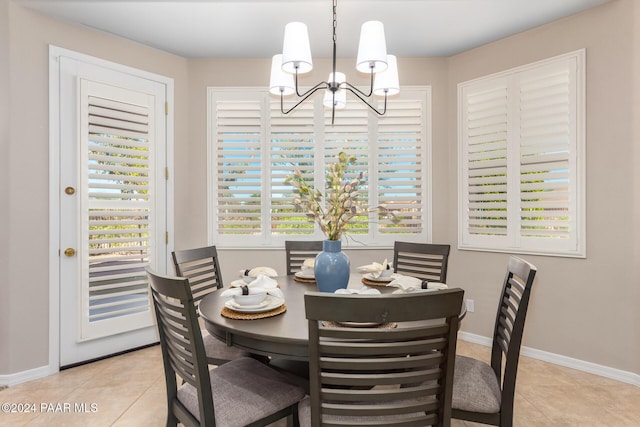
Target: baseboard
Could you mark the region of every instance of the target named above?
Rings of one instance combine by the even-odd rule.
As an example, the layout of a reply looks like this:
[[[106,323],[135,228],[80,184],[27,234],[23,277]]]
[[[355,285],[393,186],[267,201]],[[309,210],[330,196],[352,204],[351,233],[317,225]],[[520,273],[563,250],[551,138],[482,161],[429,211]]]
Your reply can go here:
[[[41,366],[43,367],[36,368],[29,370],[7,375],[0,375],[0,385],[12,386],[18,384],[29,381],[42,378],[50,375],[53,373],[48,366]]]
[[[465,341],[489,347],[491,347],[492,341],[490,338],[462,331],[458,331],[458,338]]]
[[[155,342],[149,344],[122,351],[103,356],[89,360],[73,364],[71,364],[61,368],[50,368],[49,366],[45,366],[26,371],[8,375],[0,375],[0,389],[4,386],[12,386],[21,383],[45,377],[56,373],[63,369],[67,369],[105,359],[121,355],[153,346],[159,345],[159,342]]]
[[[547,362],[600,376],[630,384],[640,387],[640,375],[634,373],[613,368],[565,356],[523,346],[521,350],[522,355]],[[462,340],[490,347],[493,341],[490,338],[466,332],[460,331],[457,336]]]
[[[604,377],[630,384],[640,387],[640,375],[634,373],[613,368],[577,359],[540,350],[526,347],[522,347],[521,354],[528,357]],[[21,383],[45,377],[52,373],[48,366],[41,367],[8,375],[0,375],[0,385],[12,386]],[[462,331],[457,334],[459,339],[469,342],[490,347],[492,342],[490,338]]]

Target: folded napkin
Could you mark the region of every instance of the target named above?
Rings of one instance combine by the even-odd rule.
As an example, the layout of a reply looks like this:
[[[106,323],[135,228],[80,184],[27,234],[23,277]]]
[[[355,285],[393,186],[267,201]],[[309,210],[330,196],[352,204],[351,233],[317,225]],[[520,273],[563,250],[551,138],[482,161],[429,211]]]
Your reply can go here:
[[[302,265],[303,269],[306,268],[313,269],[315,265],[315,258],[308,258],[310,259],[305,259]]]
[[[427,285],[427,289],[434,289],[439,290],[444,289],[448,289],[448,287],[446,284],[439,282],[428,282]]]
[[[337,294],[363,294],[367,295],[381,294],[381,293],[378,289],[370,288],[366,286],[362,286],[361,288],[357,289],[350,289],[352,288],[344,289],[339,289],[334,292]]]
[[[279,275],[273,268],[269,267],[255,267],[251,269],[246,269],[240,270],[240,276],[243,277],[247,276],[250,277],[258,277],[259,275],[263,275],[269,277],[275,277]]]
[[[422,287],[423,280],[410,276],[396,275],[394,280],[387,285],[399,288],[399,289],[393,293],[403,293],[420,292],[443,289],[447,289],[449,287],[446,284],[438,282],[427,282],[426,289]]]
[[[284,299],[284,294],[278,287],[277,281],[265,275],[260,274],[255,280],[248,284],[241,280],[233,281],[230,285],[229,289],[224,290],[220,295],[222,297],[231,297],[235,295],[243,295],[243,287],[246,286],[249,294],[265,293]]]
[[[414,277],[396,274],[393,281],[386,285],[399,288],[399,292],[403,292],[405,293],[412,292],[417,290],[422,289],[422,280]]]
[[[392,265],[385,259],[383,263],[372,262],[372,264],[361,266],[357,268],[360,273],[370,273],[374,278],[378,278],[384,271],[388,270],[392,270]]]

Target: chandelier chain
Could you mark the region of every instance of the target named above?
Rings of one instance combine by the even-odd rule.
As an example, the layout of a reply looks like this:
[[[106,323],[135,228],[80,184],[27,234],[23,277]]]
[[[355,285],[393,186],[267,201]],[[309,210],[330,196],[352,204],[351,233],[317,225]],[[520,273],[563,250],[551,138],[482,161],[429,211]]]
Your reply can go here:
[[[337,41],[336,31],[337,27],[337,0],[333,0],[333,42],[336,43]]]
[[[338,88],[335,81],[336,75],[336,70],[337,48],[337,37],[336,33],[337,25],[337,0],[333,0],[333,48],[332,52],[333,56],[333,63],[332,67],[333,77],[333,82],[328,82],[328,88],[332,93],[333,102],[335,102],[335,92]]]

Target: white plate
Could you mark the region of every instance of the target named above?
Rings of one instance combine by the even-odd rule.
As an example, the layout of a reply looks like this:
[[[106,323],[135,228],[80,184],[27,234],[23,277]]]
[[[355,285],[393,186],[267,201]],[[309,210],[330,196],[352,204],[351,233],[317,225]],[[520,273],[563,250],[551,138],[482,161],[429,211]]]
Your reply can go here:
[[[424,289],[420,288],[422,289],[415,289],[408,293],[420,293],[433,292],[438,290],[433,288],[429,289]]]
[[[314,273],[304,273],[301,271],[299,271],[294,274],[295,276],[296,277],[306,279],[314,279],[315,277]]]
[[[369,322],[336,322],[343,326],[348,327],[372,327],[381,325],[383,323]]]
[[[391,293],[396,294],[413,294],[420,293],[433,292],[438,290],[436,289],[415,289],[408,292],[406,292],[401,289],[398,289],[394,291]]]
[[[259,313],[264,312],[275,309],[283,305],[285,301],[281,298],[276,297],[269,294],[262,303],[257,305],[251,306],[243,306],[239,305],[231,298],[225,302],[225,307],[238,312],[249,313]]]
[[[383,276],[378,277],[374,277],[372,273],[367,273],[363,275],[364,278],[371,281],[380,282],[390,282],[394,280],[393,275],[392,276],[382,277]]]
[[[249,284],[242,279],[238,279],[233,281],[230,283],[231,287],[241,287]]]
[[[356,289],[352,288],[344,289],[339,289],[334,292],[334,293],[338,294],[349,295],[355,294],[366,295],[380,295],[381,293],[378,289],[372,288],[366,286],[362,286],[361,288]]]

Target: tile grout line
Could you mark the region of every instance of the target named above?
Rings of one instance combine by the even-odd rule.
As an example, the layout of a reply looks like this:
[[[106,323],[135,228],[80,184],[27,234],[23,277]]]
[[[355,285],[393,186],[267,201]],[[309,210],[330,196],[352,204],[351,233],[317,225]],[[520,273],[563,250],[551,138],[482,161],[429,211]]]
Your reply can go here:
[[[544,410],[547,408],[541,408],[521,393],[517,391],[517,387],[515,392],[516,396],[525,401],[532,407],[543,417],[548,421],[548,425],[554,425],[554,419],[548,415],[547,411]],[[514,418],[514,423],[516,419],[515,414],[515,410],[513,418]],[[554,387],[554,385],[548,385],[548,387]],[[532,388],[536,389],[535,384]]]
[[[158,380],[156,379],[149,384],[147,388],[145,388],[135,400],[116,418],[110,425],[112,426],[116,424],[137,402],[141,400],[144,395],[151,390],[151,389]]]

